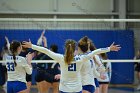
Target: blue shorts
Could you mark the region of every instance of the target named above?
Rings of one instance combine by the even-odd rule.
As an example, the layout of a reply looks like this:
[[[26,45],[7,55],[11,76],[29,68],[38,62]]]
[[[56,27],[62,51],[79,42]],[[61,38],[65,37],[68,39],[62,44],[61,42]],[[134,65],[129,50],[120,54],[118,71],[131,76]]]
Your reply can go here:
[[[83,90],[85,90],[91,93],[94,93],[95,91],[95,87],[92,85],[84,85],[86,86],[82,86]]]
[[[7,93],[18,93],[19,92],[27,89],[26,84],[26,83],[18,81],[8,81],[7,84]]]
[[[96,87],[99,87],[99,83],[97,79],[98,78],[94,78],[95,83]]]
[[[82,93],[82,91],[78,92],[65,92],[59,91],[59,93]]]

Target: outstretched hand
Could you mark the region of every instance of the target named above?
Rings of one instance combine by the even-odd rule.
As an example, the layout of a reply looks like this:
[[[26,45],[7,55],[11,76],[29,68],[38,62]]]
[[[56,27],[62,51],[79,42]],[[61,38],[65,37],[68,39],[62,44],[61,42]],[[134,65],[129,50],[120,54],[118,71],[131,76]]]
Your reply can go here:
[[[114,42],[110,45],[110,51],[119,51],[121,49],[120,45],[115,45]]]
[[[22,44],[23,47],[27,48],[31,48],[32,47],[32,43],[31,42],[23,41]]]

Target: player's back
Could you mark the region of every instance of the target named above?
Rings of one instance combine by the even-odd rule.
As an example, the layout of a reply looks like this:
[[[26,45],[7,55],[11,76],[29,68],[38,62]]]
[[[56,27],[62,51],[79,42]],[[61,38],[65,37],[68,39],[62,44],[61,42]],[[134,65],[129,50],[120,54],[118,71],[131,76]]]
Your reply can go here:
[[[80,57],[80,55],[76,55],[74,58],[74,60],[71,64],[67,65],[65,62],[60,62],[61,74],[60,85],[60,89],[61,91],[70,92],[78,92],[82,90],[82,86],[81,79],[80,71],[82,67],[83,62],[78,61],[81,60]]]
[[[25,77],[26,77],[26,73],[29,74],[33,73],[32,72],[32,71],[31,67],[27,64],[27,62],[25,58],[20,56],[16,56],[16,60],[15,60],[17,65],[15,66],[13,58],[13,56],[7,56],[6,59],[6,64],[8,76],[8,81],[17,81],[26,82]]]
[[[83,63],[81,71],[82,83],[82,85],[91,85],[95,86],[94,80],[93,69],[95,66],[94,65],[94,61],[91,59],[89,60],[88,61]]]

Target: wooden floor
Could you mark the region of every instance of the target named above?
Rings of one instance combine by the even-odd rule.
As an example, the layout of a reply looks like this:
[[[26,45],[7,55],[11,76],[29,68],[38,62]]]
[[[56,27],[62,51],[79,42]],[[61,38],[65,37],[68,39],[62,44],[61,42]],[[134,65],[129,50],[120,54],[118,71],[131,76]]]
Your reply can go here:
[[[124,87],[126,88],[119,87],[121,88],[118,87],[116,88],[109,88],[109,92],[107,93],[140,93],[140,91],[137,91],[133,88],[128,88]],[[31,88],[31,92],[29,93],[38,93],[38,92],[37,88]],[[0,93],[6,93],[5,90],[7,89],[0,88]],[[51,93],[51,92],[50,91],[50,93]]]

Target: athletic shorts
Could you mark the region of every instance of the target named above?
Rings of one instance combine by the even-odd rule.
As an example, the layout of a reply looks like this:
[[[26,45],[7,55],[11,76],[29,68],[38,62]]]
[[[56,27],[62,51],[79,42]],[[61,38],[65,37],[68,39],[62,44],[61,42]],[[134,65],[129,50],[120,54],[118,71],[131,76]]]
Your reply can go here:
[[[138,63],[135,68],[135,71],[140,72],[140,63]]]
[[[26,83],[18,81],[8,81],[7,84],[7,93],[18,93],[19,92],[27,89]]]
[[[94,78],[95,83],[96,87],[99,87],[99,83],[97,79],[98,78]]]
[[[67,92],[59,91],[59,93],[82,93],[82,91],[78,92]]]
[[[99,84],[109,84],[109,82],[99,82]]]
[[[27,82],[31,82],[32,78],[32,75],[30,75],[26,74],[26,80]]]
[[[91,93],[94,93],[95,91],[95,87],[92,85],[85,85],[81,87],[84,89],[82,90],[85,90]]]
[[[57,82],[61,81],[60,80],[56,80],[55,79],[54,80],[55,76],[53,73],[49,73],[46,71],[41,69],[37,69],[37,73],[35,79],[37,82],[40,82],[45,80],[46,81],[50,83]]]

